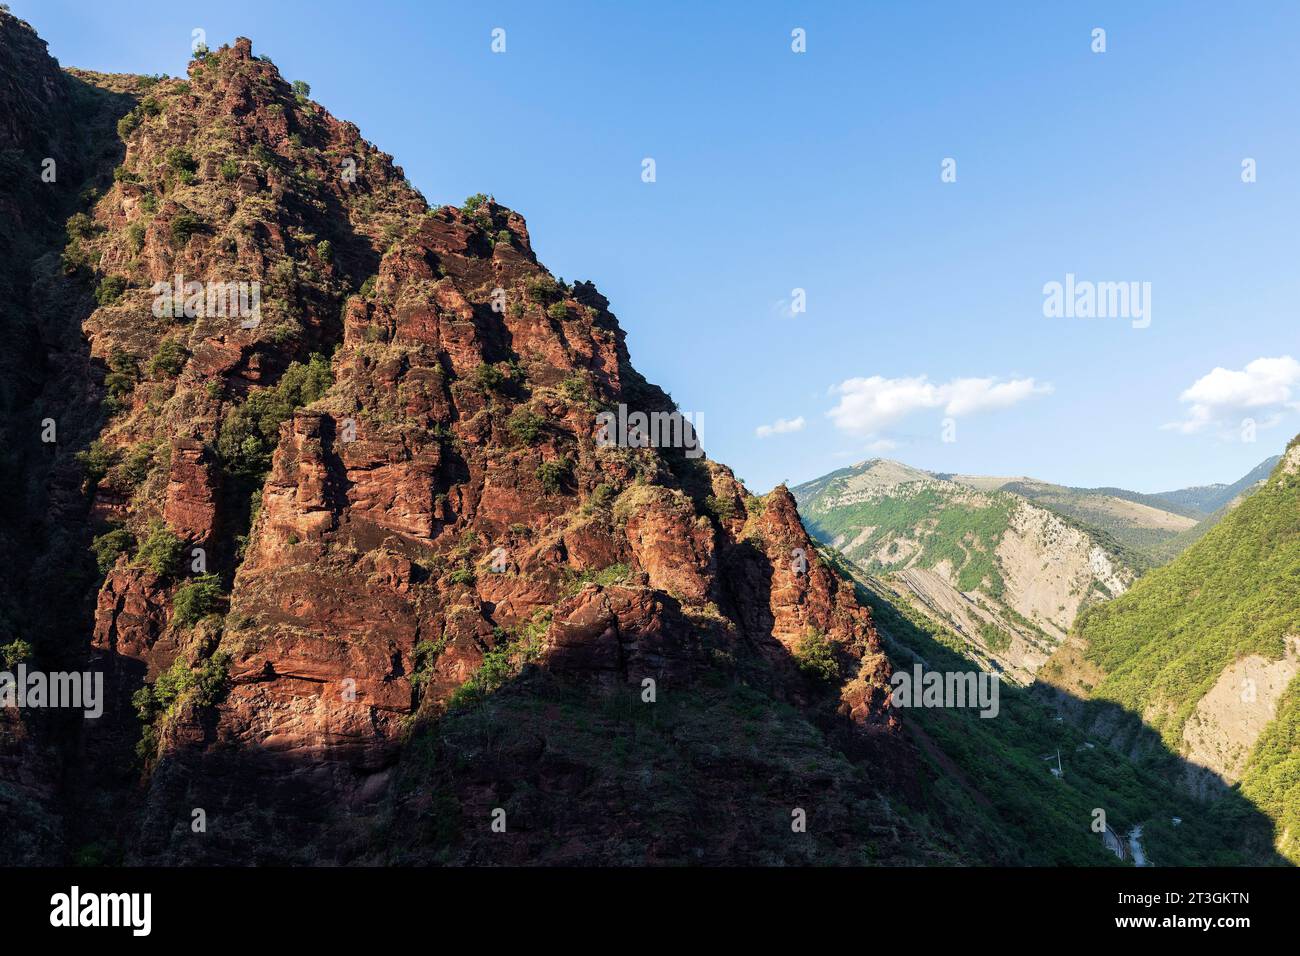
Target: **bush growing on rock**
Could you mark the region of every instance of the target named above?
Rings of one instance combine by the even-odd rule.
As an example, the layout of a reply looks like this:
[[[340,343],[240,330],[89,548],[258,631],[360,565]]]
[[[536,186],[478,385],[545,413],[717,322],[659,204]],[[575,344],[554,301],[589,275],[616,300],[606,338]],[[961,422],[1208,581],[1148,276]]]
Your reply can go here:
[[[127,288],[127,279],[120,275],[110,275],[104,277],[97,288],[95,294],[96,301],[101,307],[111,305],[119,300]]]
[[[188,149],[182,146],[176,146],[167,150],[165,157],[167,164],[173,171],[194,173],[197,169],[197,163]]]
[[[471,379],[474,385],[483,391],[498,390],[506,381],[506,376],[498,367],[492,364],[484,363],[478,366],[472,374]]]
[[[230,654],[219,652],[192,667],[184,658],[178,657],[169,669],[159,674],[154,684],[141,687],[131,698],[140,720],[151,724],[160,714],[165,715],[176,705],[189,701],[201,706],[211,706],[219,702],[228,685]]]
[[[511,437],[517,444],[530,445],[534,444],[541,435],[545,426],[545,419],[541,416],[534,413],[526,407],[521,406],[515,409],[508,418],[506,427]]]
[[[839,678],[839,666],[835,658],[833,645],[824,633],[810,628],[802,639],[796,650],[795,657],[801,672],[817,681],[830,682]]]
[[[145,239],[146,229],[145,224],[137,222],[127,226],[126,233],[127,244],[132,254],[136,256],[143,248]]]
[[[32,644],[24,640],[18,639],[0,647],[0,658],[7,669],[12,669],[19,663],[30,658],[33,652]]]
[[[476,573],[472,567],[465,566],[452,570],[448,576],[449,584],[471,586],[476,582]]]
[[[88,238],[95,233],[95,225],[93,219],[85,213],[76,213],[66,221],[66,234],[69,239],[75,239]]]
[[[134,446],[117,470],[122,484],[132,488],[139,486],[146,478],[152,465],[155,447],[152,443],[145,441]]]
[[[149,373],[154,376],[163,375],[175,376],[183,369],[188,353],[184,346],[177,339],[166,339],[159,345],[158,349],[150,359],[147,366]]]
[[[727,497],[725,498],[711,495],[706,497],[705,502],[706,509],[720,521],[727,521],[735,517],[736,509],[734,499]]]
[[[528,279],[525,285],[525,292],[530,301],[541,304],[547,304],[558,300],[560,293],[559,287],[555,280],[549,275],[541,274]]]
[[[180,569],[185,544],[159,519],[150,523],[148,536],[137,552],[136,563],[147,567],[160,578],[168,578],[174,576]]]
[[[536,476],[546,493],[551,494],[558,493],[562,488],[564,483],[571,477],[572,463],[567,457],[544,462],[536,471]]]
[[[140,124],[142,120],[142,112],[137,107],[121,117],[117,123],[117,131],[119,136],[122,140],[126,140],[130,135]]]
[[[201,619],[217,611],[223,595],[218,577],[214,574],[204,574],[185,584],[176,593],[173,600],[174,615],[173,622],[182,627],[191,627]]]
[[[175,246],[184,246],[193,235],[201,231],[203,225],[202,220],[190,213],[181,213],[172,218],[169,227],[171,237]]]
[[[592,509],[601,509],[608,508],[616,496],[616,491],[614,487],[607,483],[599,483],[592,491],[587,505]]]
[[[93,487],[105,476],[115,460],[115,456],[100,440],[96,439],[88,445],[86,449],[76,453],[75,458],[82,467],[87,481]]]
[[[229,412],[220,428],[217,444],[218,453],[229,472],[240,477],[254,478],[263,474],[269,468],[271,455],[278,441],[280,424],[292,417],[294,411],[320,398],[332,384],[332,374],[328,359],[318,354],[306,365],[296,362],[292,363],[275,386],[252,393],[246,402]]]
[[[108,370],[105,379],[105,386],[112,399],[121,399],[130,394],[139,378],[138,366],[135,358],[116,345],[111,351],[107,362]]]
[[[92,542],[92,549],[95,555],[97,567],[101,573],[106,573],[114,566],[120,554],[128,552],[134,547],[135,541],[132,535],[124,528],[114,528],[104,534],[95,537]]]

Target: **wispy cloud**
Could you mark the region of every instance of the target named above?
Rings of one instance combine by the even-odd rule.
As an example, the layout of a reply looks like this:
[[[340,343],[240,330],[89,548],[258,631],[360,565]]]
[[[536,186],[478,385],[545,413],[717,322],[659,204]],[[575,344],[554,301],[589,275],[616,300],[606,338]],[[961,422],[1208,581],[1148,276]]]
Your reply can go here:
[[[851,378],[831,387],[830,394],[839,396],[838,404],[827,413],[838,429],[852,434],[871,435],[919,411],[941,409],[949,416],[966,416],[982,412],[1007,408],[1034,396],[1050,393],[1053,387],[1030,378],[1002,381],[992,378],[958,378],[945,383],[931,383],[927,376],[892,378],[874,376],[869,378]]]
[[[1217,367],[1199,379],[1181,393],[1178,400],[1187,405],[1187,416],[1183,421],[1169,423],[1162,427],[1192,435],[1208,428],[1219,428],[1230,434],[1246,418],[1253,418],[1261,428],[1276,424],[1287,409],[1300,409],[1300,404],[1294,397],[1300,390],[1300,362],[1289,355],[1273,358],[1259,358],[1250,362],[1243,369],[1233,370]]]
[[[778,419],[771,425],[764,424],[756,428],[755,434],[760,438],[765,438],[774,435],[800,431],[804,428],[806,423],[804,417],[800,416],[792,419]]]

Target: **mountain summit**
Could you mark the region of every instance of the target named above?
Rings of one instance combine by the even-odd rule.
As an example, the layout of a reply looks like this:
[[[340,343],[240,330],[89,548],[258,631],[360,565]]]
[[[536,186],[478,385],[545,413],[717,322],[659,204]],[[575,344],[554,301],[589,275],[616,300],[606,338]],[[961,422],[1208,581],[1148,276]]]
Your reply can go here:
[[[887,667],[869,613],[819,557],[785,488],[755,498],[723,467],[683,447],[653,447],[601,433],[602,411],[676,416],[673,401],[632,369],[621,328],[593,283],[559,281],[536,261],[524,217],[479,194],[458,207],[430,208],[386,156],[292,85],[244,39],[194,58],[185,80],[58,71],[23,24],[0,12],[5,72],[43,70],[57,119],[93,102],[107,120],[91,129],[84,182],[57,181],[67,228],[34,256],[32,274],[10,272],[65,350],[37,364],[36,415],[59,423],[55,444],[25,434],[22,465],[44,520],[23,533],[38,569],[57,563],[72,586],[57,627],[40,600],[4,595],[11,630],[40,638],[9,649],[34,661],[93,659],[108,677],[109,709],[102,720],[56,734],[33,723],[22,731],[49,765],[44,843],[28,846],[31,860],[59,861],[73,854],[145,863],[324,862],[772,862],[948,859],[890,809],[908,798],[913,754],[888,703]],[[50,129],[19,84],[0,85],[0,120],[31,142],[32,177]],[[790,826],[792,812],[817,818],[809,840]]]
[[[979,479],[934,474],[890,460],[873,459],[793,488],[811,534],[844,554],[863,574],[871,575],[892,601],[914,603],[961,635],[973,654],[1022,683],[1028,682],[1061,642],[1081,608],[1124,592],[1136,576],[1133,568],[1113,542],[1019,496],[998,489],[1012,479]]]

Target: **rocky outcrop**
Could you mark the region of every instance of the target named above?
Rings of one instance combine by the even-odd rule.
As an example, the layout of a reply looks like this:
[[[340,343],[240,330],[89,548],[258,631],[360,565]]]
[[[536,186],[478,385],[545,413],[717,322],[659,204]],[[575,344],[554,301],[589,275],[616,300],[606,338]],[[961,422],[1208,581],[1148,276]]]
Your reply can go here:
[[[911,796],[912,756],[888,703],[887,667],[869,613],[817,554],[784,487],[760,499],[694,448],[605,440],[598,415],[606,410],[675,416],[673,401],[632,369],[622,329],[592,282],[562,283],[536,261],[524,217],[481,195],[458,207],[430,208],[386,156],[293,87],[242,38],[191,62],[186,80],[52,72],[50,92],[75,82],[102,97],[101,127],[117,130],[99,184],[61,238],[62,261],[42,280],[75,289],[87,307],[60,334],[76,336],[85,359],[51,378],[49,401],[92,407],[51,467],[67,474],[57,507],[77,510],[83,564],[92,534],[102,575],[87,592],[80,627],[64,626],[62,653],[86,654],[108,675],[110,706],[103,723],[74,735],[80,754],[65,795],[79,844],[134,862],[697,862],[910,861],[945,858],[889,807]],[[504,800],[527,834],[495,843],[488,811]],[[0,125],[27,128],[47,104],[38,96],[0,113]],[[699,818],[701,800],[748,808],[750,821]],[[820,821],[811,840],[789,840],[795,810]],[[205,810],[207,830],[191,827],[196,807]]]

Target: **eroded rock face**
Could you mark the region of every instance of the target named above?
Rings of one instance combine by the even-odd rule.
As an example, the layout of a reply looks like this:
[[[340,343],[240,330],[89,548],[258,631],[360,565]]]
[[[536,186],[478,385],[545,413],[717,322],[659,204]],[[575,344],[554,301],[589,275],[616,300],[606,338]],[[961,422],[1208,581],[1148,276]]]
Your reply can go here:
[[[86,211],[75,248],[101,299],[79,324],[106,403],[83,486],[104,572],[86,642],[111,683],[108,721],[84,740],[86,773],[116,780],[86,812],[84,829],[108,831],[124,859],[141,862],[580,861],[805,860],[810,852],[858,861],[874,825],[889,833],[883,858],[906,857],[906,831],[876,792],[909,775],[910,757],[888,705],[886,664],[869,614],[818,555],[785,488],[755,498],[724,467],[674,448],[610,446],[600,438],[597,413],[619,407],[671,414],[672,400],[632,369],[622,329],[593,283],[561,284],[535,260],[525,219],[486,197],[431,210],[388,158],[286,84],[243,38],[190,64],[188,82],[79,74],[80,80],[126,100],[120,169]],[[259,317],[157,309],[158,283],[260,283]],[[694,823],[676,785],[723,802],[757,800],[745,832],[720,817]],[[478,810],[507,799],[533,829],[522,841],[496,844]],[[789,831],[790,800],[814,801],[827,824],[812,843],[760,842]],[[799,664],[807,642],[828,647],[839,677],[811,677]],[[190,828],[193,807],[206,809],[207,832]],[[648,782],[661,770],[679,782],[669,789]]]
[[[1232,785],[1240,780],[1248,757],[1260,736],[1277,714],[1278,704],[1291,681],[1300,671],[1300,637],[1292,636],[1285,641],[1285,653],[1280,660],[1270,660],[1260,655],[1248,655],[1225,668],[1207,693],[1197,703],[1183,730],[1183,752],[1187,760],[1186,781],[1188,788],[1203,799],[1216,794],[1224,784]]]

